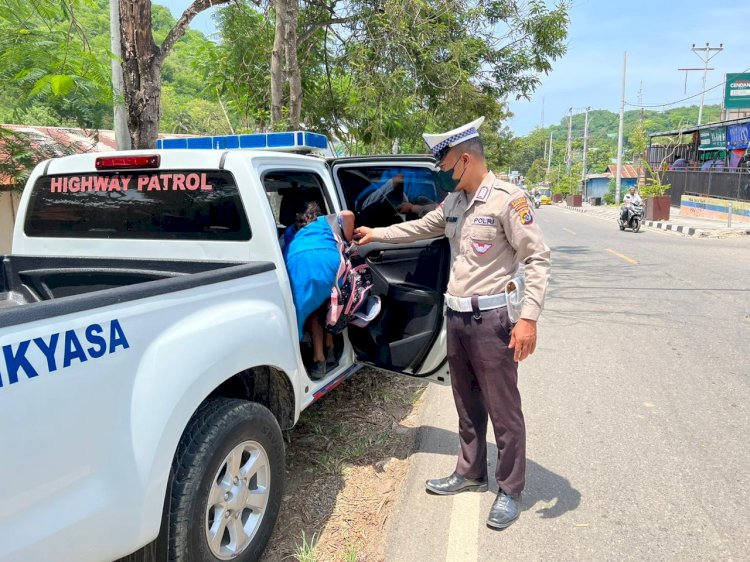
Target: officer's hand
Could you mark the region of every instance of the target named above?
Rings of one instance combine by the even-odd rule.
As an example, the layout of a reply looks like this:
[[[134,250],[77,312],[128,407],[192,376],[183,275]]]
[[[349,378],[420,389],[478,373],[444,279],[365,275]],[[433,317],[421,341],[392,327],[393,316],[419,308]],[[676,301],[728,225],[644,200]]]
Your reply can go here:
[[[359,245],[364,245],[372,242],[372,234],[373,228],[362,226],[355,229],[354,234],[354,241]]]
[[[516,325],[511,332],[511,339],[509,345],[510,348],[514,349],[514,360],[518,362],[522,361],[532,354],[535,350],[537,336],[536,321],[527,319],[519,319]]]

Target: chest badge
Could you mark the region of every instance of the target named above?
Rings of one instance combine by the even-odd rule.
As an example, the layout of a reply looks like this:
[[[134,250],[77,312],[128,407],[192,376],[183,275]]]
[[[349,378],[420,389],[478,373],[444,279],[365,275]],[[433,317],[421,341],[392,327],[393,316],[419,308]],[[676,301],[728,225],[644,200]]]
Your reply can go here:
[[[472,217],[471,225],[488,226],[496,226],[496,218],[489,216],[477,216]]]
[[[472,242],[472,245],[476,253],[482,255],[491,249],[493,245],[492,243],[478,242]]]

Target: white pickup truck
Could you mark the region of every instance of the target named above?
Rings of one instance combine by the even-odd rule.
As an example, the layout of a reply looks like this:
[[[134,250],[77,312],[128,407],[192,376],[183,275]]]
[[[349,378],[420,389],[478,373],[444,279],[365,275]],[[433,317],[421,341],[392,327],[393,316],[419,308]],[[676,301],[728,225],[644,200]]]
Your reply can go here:
[[[438,202],[444,195],[435,189],[430,157],[377,157],[334,160],[277,151],[221,149],[214,138],[205,149],[170,149],[70,156],[43,162],[31,174],[19,207],[11,255],[0,257],[0,552],[1,562],[148,560],[205,561],[258,559],[270,537],[280,506],[285,470],[282,431],[293,427],[302,411],[364,365],[448,383],[443,320],[443,295],[448,275],[449,247],[443,238],[406,245],[372,245],[361,252],[373,271],[374,293],[382,298],[382,313],[366,328],[350,327],[335,340],[340,365],[321,380],[308,378],[309,346],[300,340],[279,238],[302,204],[315,199],[329,213],[351,208],[362,224],[383,225],[411,218],[399,213],[402,201]]]

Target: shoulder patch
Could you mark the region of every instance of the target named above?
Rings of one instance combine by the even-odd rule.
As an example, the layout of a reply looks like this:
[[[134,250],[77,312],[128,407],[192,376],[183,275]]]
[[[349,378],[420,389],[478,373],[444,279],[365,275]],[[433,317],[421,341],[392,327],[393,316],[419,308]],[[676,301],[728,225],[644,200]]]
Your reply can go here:
[[[519,217],[521,224],[526,225],[532,224],[534,220],[533,214],[530,208],[528,199],[525,194],[515,198],[510,201],[510,206],[515,210]]]

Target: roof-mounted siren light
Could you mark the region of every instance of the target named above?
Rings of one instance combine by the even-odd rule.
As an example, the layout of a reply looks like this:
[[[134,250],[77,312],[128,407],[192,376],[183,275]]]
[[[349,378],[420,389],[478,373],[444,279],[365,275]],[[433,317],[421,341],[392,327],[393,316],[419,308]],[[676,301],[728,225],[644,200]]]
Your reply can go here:
[[[259,133],[238,135],[191,137],[156,139],[156,149],[213,149],[217,150],[238,149],[245,149],[268,150],[308,154],[313,153],[325,153],[329,145],[328,139],[325,135],[304,131],[292,131],[288,132]]]

